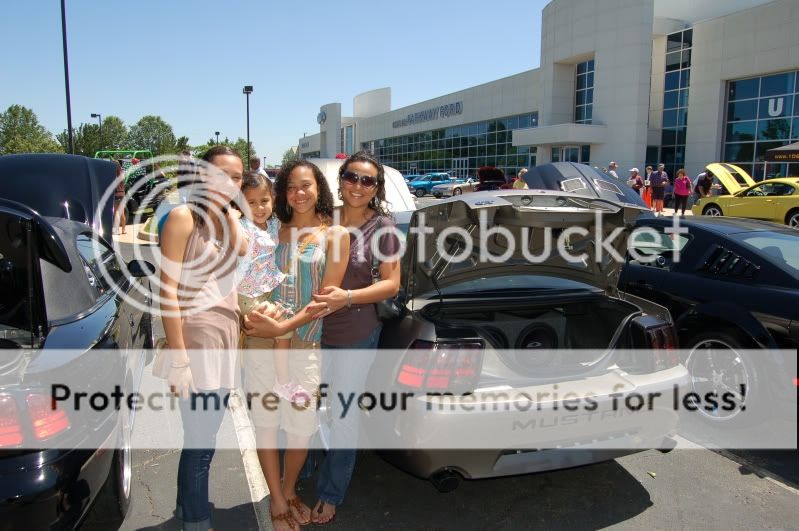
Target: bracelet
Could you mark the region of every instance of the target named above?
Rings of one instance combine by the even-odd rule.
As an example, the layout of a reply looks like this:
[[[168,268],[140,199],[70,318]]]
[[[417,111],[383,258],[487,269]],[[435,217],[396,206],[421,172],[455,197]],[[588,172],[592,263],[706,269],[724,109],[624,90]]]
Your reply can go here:
[[[347,291],[347,308],[351,308],[352,302],[352,292],[349,288]]]

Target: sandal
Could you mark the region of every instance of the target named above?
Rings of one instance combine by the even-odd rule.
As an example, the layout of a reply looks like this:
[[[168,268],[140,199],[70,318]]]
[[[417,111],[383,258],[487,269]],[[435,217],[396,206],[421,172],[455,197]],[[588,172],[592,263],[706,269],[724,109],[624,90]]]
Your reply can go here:
[[[333,515],[327,520],[323,522],[318,522],[320,521],[312,519],[312,520],[315,525],[326,525],[332,523],[336,515],[335,506],[333,506],[334,510]],[[318,500],[314,508],[316,515],[321,515],[324,509],[325,502]]]
[[[273,524],[273,528],[277,528],[276,524],[280,522],[284,522],[291,529],[295,529],[299,524],[294,518],[290,509],[284,512],[279,514],[271,514],[270,518]]]
[[[293,508],[298,514],[302,515],[305,509],[309,510],[308,511],[308,517],[307,521],[303,522],[298,519],[292,515],[292,518],[301,526],[305,526],[311,524],[311,509],[300,500],[299,497],[296,496],[291,498],[287,498],[286,500],[290,508],[290,513]]]

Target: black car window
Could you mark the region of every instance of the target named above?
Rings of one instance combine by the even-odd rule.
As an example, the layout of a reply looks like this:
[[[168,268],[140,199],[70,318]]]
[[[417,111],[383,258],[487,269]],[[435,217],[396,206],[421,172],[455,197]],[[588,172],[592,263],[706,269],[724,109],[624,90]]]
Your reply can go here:
[[[656,230],[656,232],[648,231],[635,231],[632,235],[629,248],[633,252],[628,252],[628,263],[664,269],[669,269],[675,264],[679,262],[681,256],[691,239],[690,235],[680,234],[667,234]]]
[[[799,235],[774,232],[757,231],[750,233],[743,233],[739,235],[733,235],[740,241],[749,247],[754,249],[758,255],[763,256],[784,271],[795,277],[799,277]]]
[[[84,262],[84,267],[90,285],[94,287],[101,295],[113,289],[114,285],[118,284],[123,275],[113,250],[106,244],[91,234],[81,234],[76,239],[76,246]]]

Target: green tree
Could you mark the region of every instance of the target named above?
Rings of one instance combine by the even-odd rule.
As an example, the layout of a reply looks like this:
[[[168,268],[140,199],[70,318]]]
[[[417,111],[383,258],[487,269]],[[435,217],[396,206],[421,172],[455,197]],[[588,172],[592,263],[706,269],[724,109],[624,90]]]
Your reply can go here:
[[[158,116],[148,115],[141,118],[135,125],[131,127],[128,137],[130,149],[148,149],[152,151],[154,155],[171,154],[175,152],[176,140],[172,127]]]
[[[247,165],[247,144],[246,139],[239,138],[234,142],[230,141],[227,137],[220,141],[218,145],[229,146],[237,152],[241,158],[246,170]],[[194,156],[201,159],[207,151],[217,145],[215,139],[209,139],[206,144],[194,147],[193,152]],[[257,153],[252,142],[250,142],[250,154]]]
[[[101,141],[99,133],[99,126],[95,124],[81,124],[77,129],[73,129],[73,136],[74,154],[79,155],[83,155],[89,157],[93,157],[96,152],[101,149]],[[68,135],[66,130],[55,136],[64,151],[68,151]]]
[[[190,150],[191,148],[188,137],[182,136],[177,139],[175,146],[175,152],[180,153],[186,150]]]
[[[38,119],[33,111],[21,105],[10,105],[6,111],[0,114],[0,154],[39,152],[60,152],[64,151],[59,145],[50,132],[39,123]]]
[[[116,116],[106,116],[102,122],[102,139],[101,144],[104,149],[127,149],[129,140],[128,138],[129,134],[128,128],[120,118]]]
[[[290,161],[298,159],[297,158],[298,151],[295,147],[291,147],[284,152],[282,159],[282,164],[285,164]]]

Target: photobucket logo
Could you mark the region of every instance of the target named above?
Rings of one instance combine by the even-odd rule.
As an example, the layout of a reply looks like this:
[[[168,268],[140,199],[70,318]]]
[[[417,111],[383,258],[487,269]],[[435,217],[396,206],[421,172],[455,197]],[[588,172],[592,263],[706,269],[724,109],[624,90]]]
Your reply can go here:
[[[169,209],[159,208],[157,213],[167,217],[175,207],[183,209],[181,215],[191,217],[192,234],[188,237],[187,246],[182,256],[167,256],[156,246],[133,244],[133,259],[153,262],[157,273],[149,278],[149,282],[126,282],[132,275],[122,255],[118,241],[112,242],[116,257],[115,264],[102,255],[102,249],[96,246],[94,260],[105,283],[122,296],[124,300],[139,310],[169,317],[181,317],[211,308],[236,289],[238,258],[236,248],[241,236],[237,211],[250,217],[250,210],[238,187],[228,175],[217,167],[202,160],[192,160],[189,166],[186,160],[172,155],[164,155],[141,161],[128,167],[123,174],[127,189],[117,208],[123,208],[131,204],[156,207],[163,202],[172,203]],[[98,218],[115,196],[118,181],[114,181],[101,195],[96,214]],[[144,222],[144,208],[132,212],[132,223],[139,226]],[[138,296],[128,296],[128,289],[132,290]],[[151,255],[145,257],[144,250],[151,251]],[[159,219],[152,219],[150,224],[158,223]],[[175,173],[175,177],[168,178],[164,176]]]

